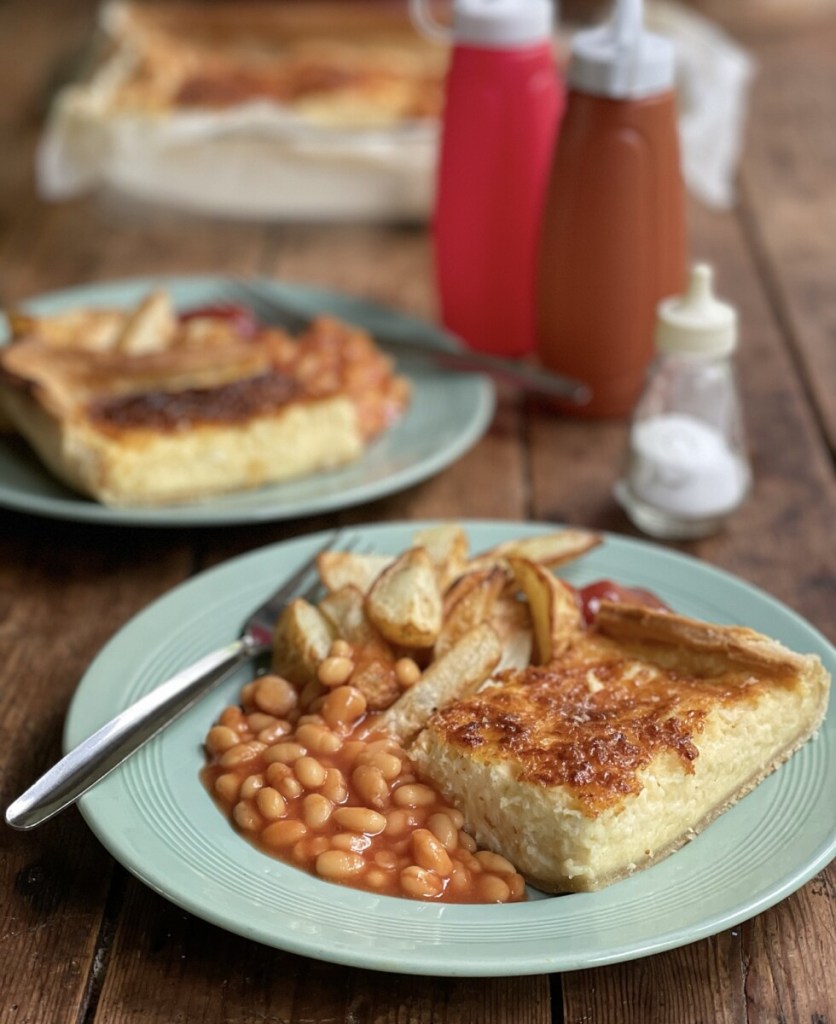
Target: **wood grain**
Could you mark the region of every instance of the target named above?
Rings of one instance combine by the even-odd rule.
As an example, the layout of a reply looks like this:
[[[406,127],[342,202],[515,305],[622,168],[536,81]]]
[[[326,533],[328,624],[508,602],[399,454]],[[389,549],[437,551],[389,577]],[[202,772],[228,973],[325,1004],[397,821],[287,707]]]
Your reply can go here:
[[[742,175],[742,210],[745,227],[763,276],[768,280],[773,307],[801,367],[804,385],[812,391],[832,452],[836,452],[836,294],[836,198],[832,187],[836,176],[836,132],[833,128],[833,97],[836,92],[836,13],[825,22],[816,24],[788,40],[783,33],[758,37],[754,51],[763,68],[753,93],[752,114]],[[815,126],[830,121],[830,130],[815,130]]]
[[[107,976],[97,1007],[97,1019],[119,1024],[169,1020],[187,1024],[209,1021],[284,1024],[324,1024],[348,1022],[352,1024],[498,1024],[510,1020],[524,1024],[550,1024],[547,979],[426,979],[343,968],[283,953],[245,940],[199,921],[131,882],[127,903],[115,938]]]
[[[739,188],[739,214],[761,282],[793,356],[798,361],[804,386],[813,394],[815,408],[832,453],[836,448],[836,344],[836,305],[832,284],[836,270],[836,200],[832,189],[836,171],[836,134],[833,130],[833,97],[836,86],[836,6],[829,0],[789,3],[784,0],[730,4],[704,0],[697,5],[739,39],[754,58],[756,73],[752,84]]]
[[[570,1024],[607,1019],[613,1007],[618,1007],[619,1019],[627,1024],[704,1024],[744,1024],[748,1021],[744,993],[744,974],[741,952],[740,932],[736,930],[707,941],[693,944],[629,964],[564,975],[565,1023]]]
[[[60,757],[60,735],[68,702],[91,657],[125,621],[190,571],[191,552],[150,534],[132,535],[117,531],[105,538],[99,531],[0,512],[0,659],[3,669],[0,703],[4,771],[0,775],[0,801],[3,807]],[[85,827],[76,810],[30,834],[14,833],[5,826],[0,833],[0,872],[4,896],[0,910],[0,994],[0,1020],[60,1020],[67,1007],[83,1005],[106,921],[106,904],[113,864]],[[43,999],[41,991],[45,978],[54,978]]]

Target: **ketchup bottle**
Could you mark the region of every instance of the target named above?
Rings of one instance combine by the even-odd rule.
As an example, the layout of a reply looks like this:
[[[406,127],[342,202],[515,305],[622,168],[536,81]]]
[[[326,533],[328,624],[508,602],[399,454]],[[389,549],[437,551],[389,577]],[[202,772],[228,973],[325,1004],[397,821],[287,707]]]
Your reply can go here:
[[[453,8],[452,53],[447,77],[433,224],[436,275],[442,322],[471,348],[495,355],[518,356],[534,348],[534,281],[539,224],[556,129],[564,106],[564,91],[556,69],[552,36],[553,8],[551,0],[455,0]],[[426,34],[448,36],[430,17],[423,0],[412,0],[413,19]]]
[[[656,307],[660,299],[683,292],[687,271],[685,200],[680,164],[674,86],[674,51],[668,40],[643,30],[641,0],[618,0],[610,24],[576,34],[569,64],[567,109],[555,151],[544,212],[537,271],[537,341],[539,358],[547,368],[584,380],[592,390],[592,400],[578,412],[585,415],[621,417],[630,413],[642,389],[646,370],[654,354],[653,342]]]

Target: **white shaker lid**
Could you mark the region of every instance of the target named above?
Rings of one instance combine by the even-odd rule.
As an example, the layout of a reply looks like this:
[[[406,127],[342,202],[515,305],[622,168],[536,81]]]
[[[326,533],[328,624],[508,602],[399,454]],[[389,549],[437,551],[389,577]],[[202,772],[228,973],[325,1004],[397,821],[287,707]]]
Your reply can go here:
[[[612,18],[602,26],[578,32],[573,40],[567,78],[571,87],[583,92],[619,99],[636,99],[668,91],[673,88],[675,71],[674,50],[670,40],[643,28],[642,0],[615,0]]]
[[[550,0],[455,0],[453,7],[453,20],[451,30],[441,25],[434,19],[426,0],[410,0],[410,12],[414,23],[425,35],[443,41],[501,49],[537,43],[552,38],[555,4]]]
[[[687,292],[683,295],[666,299],[659,303],[655,338],[658,351],[700,355],[728,355],[735,350],[737,342],[737,314],[734,307],[717,299],[713,291],[713,270],[708,264],[698,263],[692,269]]]

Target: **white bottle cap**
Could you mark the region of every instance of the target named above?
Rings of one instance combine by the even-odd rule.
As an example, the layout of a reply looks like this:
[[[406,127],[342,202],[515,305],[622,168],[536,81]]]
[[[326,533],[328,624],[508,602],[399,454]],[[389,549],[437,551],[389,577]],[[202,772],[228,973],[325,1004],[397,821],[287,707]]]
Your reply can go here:
[[[573,40],[567,78],[571,87],[579,91],[618,99],[641,98],[668,91],[674,87],[674,47],[668,39],[643,29],[642,0],[615,0],[613,16],[605,25],[577,33]]]
[[[454,0],[452,30],[440,25],[433,17],[427,6],[427,0],[410,0],[410,13],[417,28],[427,36],[443,41],[495,48],[508,48],[541,42],[552,37],[555,4],[550,0]]]
[[[687,294],[666,299],[659,304],[655,338],[657,348],[661,351],[700,355],[727,355],[733,352],[737,343],[737,313],[732,306],[715,298],[713,291],[713,270],[708,264],[700,263],[692,268]]]

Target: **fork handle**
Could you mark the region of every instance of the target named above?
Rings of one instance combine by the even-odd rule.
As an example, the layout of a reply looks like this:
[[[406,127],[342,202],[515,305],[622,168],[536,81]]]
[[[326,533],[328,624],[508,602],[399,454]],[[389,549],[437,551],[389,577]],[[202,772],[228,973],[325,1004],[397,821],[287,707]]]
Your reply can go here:
[[[42,776],[6,809],[5,820],[10,826],[23,830],[30,829],[46,821],[75,802],[82,795],[228,675],[235,667],[265,650],[263,644],[246,635],[234,642],[207,655],[161,684],[108,722],[68,753]]]

